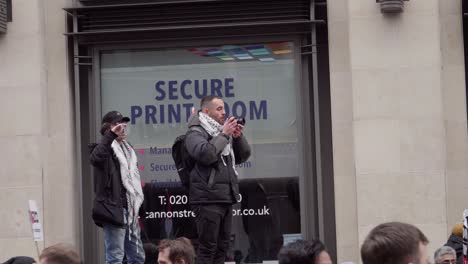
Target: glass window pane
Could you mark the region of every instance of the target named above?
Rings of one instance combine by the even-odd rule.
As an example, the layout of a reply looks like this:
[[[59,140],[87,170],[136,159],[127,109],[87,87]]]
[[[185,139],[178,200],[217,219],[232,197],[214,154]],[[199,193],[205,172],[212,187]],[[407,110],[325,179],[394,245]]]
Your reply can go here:
[[[186,191],[181,185],[171,154],[171,147],[176,137],[185,133],[187,129],[187,121],[193,107],[198,110],[201,97],[208,95],[218,95],[224,99],[227,114],[245,118],[246,122],[244,133],[252,147],[252,154],[248,161],[237,166],[242,201],[233,207],[232,251],[228,255],[230,261],[240,260],[244,263],[260,263],[264,260],[274,260],[282,243],[299,238],[301,233],[300,220],[299,170],[300,150],[298,143],[298,122],[302,117],[297,111],[298,93],[296,77],[295,47],[292,42],[256,43],[241,45],[230,45],[159,50],[124,50],[101,52],[101,111],[118,110],[131,118],[129,140],[137,152],[146,201],[143,234],[143,239],[155,241],[163,238],[185,236],[191,238],[196,245],[196,234]]]

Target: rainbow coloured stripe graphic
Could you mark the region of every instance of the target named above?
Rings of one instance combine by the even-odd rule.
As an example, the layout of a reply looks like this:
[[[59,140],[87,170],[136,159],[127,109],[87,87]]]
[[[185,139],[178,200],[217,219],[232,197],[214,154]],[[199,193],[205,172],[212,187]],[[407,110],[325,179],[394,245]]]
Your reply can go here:
[[[236,61],[257,60],[263,62],[271,62],[275,61],[285,55],[288,55],[292,53],[292,44],[289,42],[281,42],[277,43],[260,44],[252,45],[225,45],[220,47],[200,48],[190,48],[186,50],[198,56],[207,57],[212,57],[217,58],[221,61]]]

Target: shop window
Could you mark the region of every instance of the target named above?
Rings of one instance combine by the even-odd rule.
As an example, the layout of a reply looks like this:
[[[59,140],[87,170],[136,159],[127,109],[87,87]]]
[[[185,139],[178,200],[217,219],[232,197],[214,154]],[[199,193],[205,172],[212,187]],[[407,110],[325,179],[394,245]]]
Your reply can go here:
[[[181,185],[171,154],[171,146],[177,136],[185,133],[192,107],[198,109],[201,96],[217,95],[222,97],[226,104],[227,115],[246,118],[245,134],[252,147],[252,155],[248,161],[237,166],[242,201],[233,208],[232,250],[228,255],[229,261],[240,261],[247,263],[260,263],[264,260],[275,260],[279,249],[284,243],[301,237],[300,217],[301,213],[299,186],[299,161],[302,157],[300,142],[301,120],[297,75],[297,63],[294,55],[297,48],[293,42],[255,43],[243,45],[230,45],[159,50],[124,50],[102,51],[101,56],[101,113],[116,109],[131,118],[129,139],[137,153],[146,201],[143,221],[142,240],[157,243],[159,239],[186,236],[196,244],[196,233],[186,191]]]

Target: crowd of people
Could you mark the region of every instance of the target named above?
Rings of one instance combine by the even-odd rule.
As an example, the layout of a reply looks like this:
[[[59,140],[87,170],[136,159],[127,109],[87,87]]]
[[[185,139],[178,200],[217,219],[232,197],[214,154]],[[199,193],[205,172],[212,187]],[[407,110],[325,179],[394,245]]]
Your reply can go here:
[[[379,225],[372,229],[365,239],[361,247],[361,259],[363,264],[427,264],[431,263],[440,264],[463,264],[463,253],[457,250],[463,245],[457,242],[453,243],[454,237],[462,238],[463,224],[456,224],[452,230],[452,234],[448,241],[449,246],[445,245],[437,249],[434,254],[433,258],[428,254],[427,247],[429,241],[422,231],[415,226],[407,223],[397,222],[387,222]],[[328,253],[325,245],[319,240],[304,240],[300,239],[283,246],[278,254],[278,264],[333,264],[332,259]],[[180,238],[173,240],[163,240],[154,252],[159,254],[157,258],[157,262],[146,262],[144,263],[173,264],[194,264],[196,258],[195,251],[188,239],[184,238]]]
[[[410,224],[398,222],[387,222],[379,225],[372,229],[365,239],[361,247],[361,258],[363,264],[427,264],[431,263],[440,264],[463,264],[463,254],[458,250],[462,244],[457,242],[453,243],[453,236],[461,237],[460,224],[455,225],[447,244],[437,249],[434,254],[432,262],[427,250],[428,240],[421,230]],[[184,237],[161,240],[157,246],[151,243],[144,243],[144,264],[195,264],[197,257],[196,252],[190,240]],[[325,245],[319,240],[304,240],[300,239],[283,246],[278,254],[278,264],[333,264],[332,259],[328,253]],[[46,248],[41,252],[38,263],[32,257],[18,256],[10,259],[3,264],[81,264],[80,257],[76,250],[69,244],[61,243]]]

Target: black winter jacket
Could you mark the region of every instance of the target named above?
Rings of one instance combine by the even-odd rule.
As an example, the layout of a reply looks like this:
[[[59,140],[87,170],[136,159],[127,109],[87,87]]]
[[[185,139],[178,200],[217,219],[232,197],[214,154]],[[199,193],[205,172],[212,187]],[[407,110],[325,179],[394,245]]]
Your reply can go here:
[[[100,200],[106,200],[112,202],[117,206],[123,208],[123,203],[126,202],[126,195],[125,190],[122,184],[120,169],[120,164],[111,147],[112,142],[117,138],[116,134],[108,130],[103,136],[99,144],[90,144],[89,146],[91,154],[90,159],[93,168],[95,193],[95,199]],[[106,223],[95,222],[97,226],[101,226]]]
[[[457,258],[457,264],[462,264],[463,262],[463,238],[452,234],[449,238],[445,246],[449,246],[453,248],[456,252]]]
[[[190,174],[190,180],[189,197],[191,204],[216,204],[214,203],[233,204],[240,199],[239,193],[238,180],[233,168],[231,156],[224,156],[225,166],[220,156],[224,148],[229,142],[228,138],[220,133],[219,135],[212,137],[201,127],[198,115],[193,115],[189,121],[189,128],[197,127],[197,129],[189,129],[186,135],[185,143],[189,154],[196,160],[196,164]],[[244,136],[232,140],[232,144],[235,158],[235,163],[238,164],[245,162],[250,156],[251,152],[250,146]]]
[[[32,264],[37,262],[33,259],[33,258],[25,256],[17,256],[19,257],[15,257],[11,258],[2,264]]]

